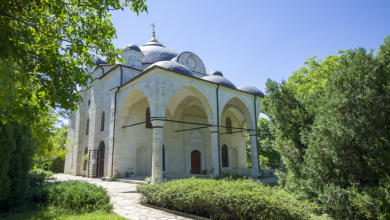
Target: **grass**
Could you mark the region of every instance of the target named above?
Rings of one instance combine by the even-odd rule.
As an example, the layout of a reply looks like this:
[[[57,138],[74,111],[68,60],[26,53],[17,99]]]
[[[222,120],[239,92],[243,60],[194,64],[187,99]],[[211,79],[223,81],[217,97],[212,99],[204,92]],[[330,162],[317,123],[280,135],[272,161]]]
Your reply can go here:
[[[46,219],[55,220],[110,220],[124,220],[126,219],[122,217],[115,213],[103,213],[101,212],[87,213],[79,215],[73,214],[69,214],[57,212],[53,209],[51,208],[45,207],[38,211],[30,211],[22,213],[2,214],[0,214],[0,219],[19,220],[48,220]]]

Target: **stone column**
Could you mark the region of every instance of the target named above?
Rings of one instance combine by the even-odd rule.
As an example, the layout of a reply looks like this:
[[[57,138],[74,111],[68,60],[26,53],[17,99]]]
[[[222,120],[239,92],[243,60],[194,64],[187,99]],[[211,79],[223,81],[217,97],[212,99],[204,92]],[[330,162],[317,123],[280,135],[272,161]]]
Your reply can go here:
[[[153,152],[152,171],[152,181],[155,183],[162,183],[163,181],[163,165],[162,167],[163,161],[163,154],[162,150],[163,146],[163,127],[164,121],[153,121],[153,147],[152,154]]]
[[[115,105],[116,103],[115,99],[117,98],[116,95],[117,90],[118,92],[118,88],[113,88],[115,89],[110,90],[111,94],[110,105],[110,111],[109,118],[110,116],[109,133],[108,153],[107,168],[107,177],[114,177],[112,176],[116,174],[114,172],[113,161],[114,148],[115,126],[116,110],[117,110]]]
[[[214,169],[214,170],[213,174],[216,175],[220,174],[219,173],[220,160],[219,155],[218,138],[218,134],[219,136],[218,130],[216,126],[212,127],[210,127],[211,133],[211,155],[212,165]]]
[[[75,117],[76,117],[75,134],[74,142],[75,146],[73,149],[72,158],[73,163],[71,169],[72,175],[81,175],[81,167],[79,161],[82,161],[82,154],[84,147],[83,145],[82,147],[83,140],[85,136],[85,125],[84,108],[85,104],[84,102],[80,102],[76,105],[78,105],[78,110]],[[80,94],[82,99],[85,101],[85,94]]]
[[[257,137],[256,132],[252,131],[250,133],[251,155],[252,167],[251,173],[251,176],[254,178],[258,178],[259,174],[259,158],[257,144]]]

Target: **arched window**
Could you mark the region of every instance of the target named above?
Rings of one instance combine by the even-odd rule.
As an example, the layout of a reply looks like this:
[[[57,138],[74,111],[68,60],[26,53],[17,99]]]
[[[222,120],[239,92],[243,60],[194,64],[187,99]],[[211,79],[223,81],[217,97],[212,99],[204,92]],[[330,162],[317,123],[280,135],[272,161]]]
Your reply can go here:
[[[105,145],[104,141],[101,141],[99,145],[99,150],[105,150]]]
[[[165,171],[165,147],[163,144],[163,171]]]
[[[146,121],[149,121],[151,119],[150,114],[150,109],[149,106],[146,110]],[[152,123],[151,122],[147,122],[146,124],[146,128],[153,128]]]
[[[231,134],[232,132],[231,124],[231,120],[228,116],[228,118],[226,118],[226,133]]]
[[[101,131],[104,131],[104,127],[105,117],[105,113],[103,110],[101,118]]]
[[[90,106],[90,98],[88,101],[88,106]]]
[[[222,156],[222,167],[229,167],[228,158],[228,149],[226,145],[223,145],[222,148],[221,152]]]
[[[83,159],[83,170],[86,170],[87,162],[84,158]],[[84,157],[87,153],[88,156],[88,147],[85,147],[84,155],[82,156]]]
[[[86,124],[86,135],[89,135],[89,119],[88,117]]]

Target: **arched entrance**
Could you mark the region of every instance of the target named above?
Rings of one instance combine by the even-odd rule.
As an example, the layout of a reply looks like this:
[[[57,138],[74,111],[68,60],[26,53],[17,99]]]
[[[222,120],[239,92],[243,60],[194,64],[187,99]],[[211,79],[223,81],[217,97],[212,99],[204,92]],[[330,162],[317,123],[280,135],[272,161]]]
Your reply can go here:
[[[98,177],[103,177],[104,175],[104,162],[105,150],[105,146],[104,141],[101,141],[99,145],[99,162],[98,173]]]
[[[201,167],[200,152],[196,150],[194,150],[193,152],[192,150],[191,157],[191,168],[192,174],[201,174]]]

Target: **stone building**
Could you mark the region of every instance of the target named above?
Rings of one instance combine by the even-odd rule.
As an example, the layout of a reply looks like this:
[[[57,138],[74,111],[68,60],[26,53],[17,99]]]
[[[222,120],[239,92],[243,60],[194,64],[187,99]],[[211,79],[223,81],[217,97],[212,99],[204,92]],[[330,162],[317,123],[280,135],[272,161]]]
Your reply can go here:
[[[90,177],[113,177],[117,171],[124,176],[125,172],[134,173],[139,176],[152,176],[153,181],[162,182],[163,174],[187,175],[194,174],[201,174],[201,170],[214,168],[214,175],[224,172],[241,172],[257,177],[259,173],[257,146],[251,148],[252,169],[247,169],[247,159],[245,131],[249,131],[251,146],[256,146],[256,124],[260,110],[261,100],[265,95],[254,86],[236,86],[222,75],[221,71],[213,71],[208,75],[202,61],[195,53],[189,52],[178,53],[164,46],[156,40],[153,33],[153,38],[141,47],[131,43],[125,47],[122,54],[124,64],[109,65],[99,57],[94,58],[97,67],[88,68],[93,80],[79,92],[83,102],[78,103],[78,111],[73,113],[69,120],[68,136],[75,146],[69,146],[70,151],[65,160],[65,173],[76,175],[86,175]],[[85,164],[84,156],[86,153],[88,159]]]

